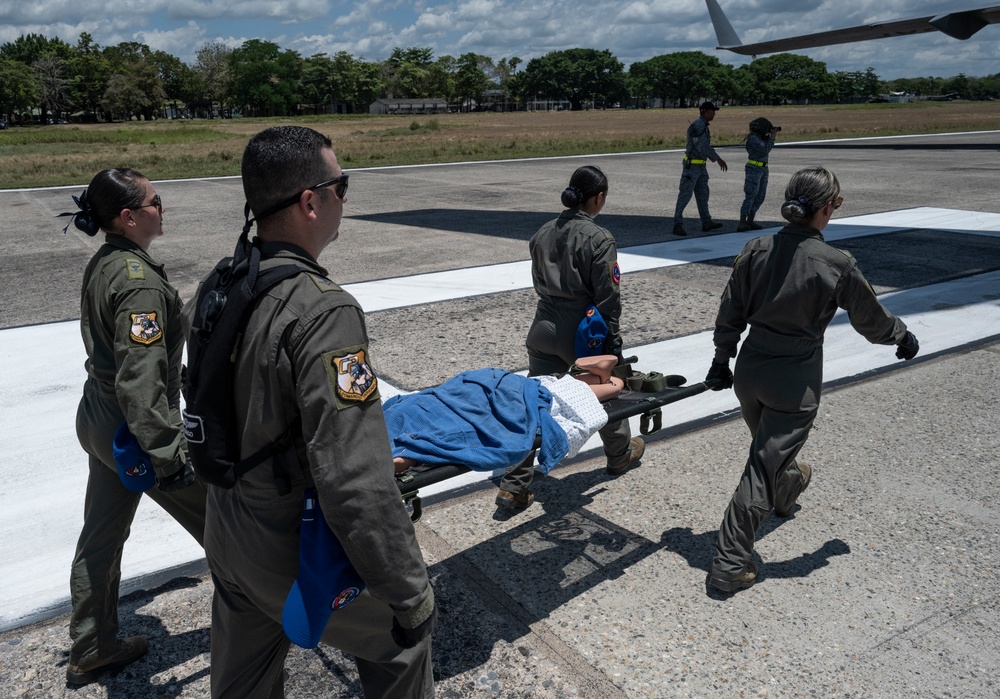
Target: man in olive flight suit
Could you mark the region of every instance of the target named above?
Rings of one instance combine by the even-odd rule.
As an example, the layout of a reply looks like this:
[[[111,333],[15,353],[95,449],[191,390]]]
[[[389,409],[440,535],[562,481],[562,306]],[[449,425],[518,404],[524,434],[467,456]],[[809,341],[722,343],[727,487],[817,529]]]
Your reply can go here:
[[[331,280],[316,258],[338,236],[347,190],[347,176],[342,174],[329,139],[308,128],[282,125],[254,135],[243,154],[242,173],[247,201],[257,217],[263,257],[260,269],[292,263],[305,270],[277,284],[263,296],[247,324],[236,367],[235,405],[243,458],[276,441],[291,425],[298,433],[291,451],[276,460],[287,476],[292,492],[281,495],[271,459],[242,475],[232,489],[209,486],[206,550],[215,585],[212,626],[211,680],[213,697],[283,697],[283,665],[290,643],[281,626],[284,603],[299,570],[299,528],[305,489],[315,488],[326,522],[367,587],[352,603],[332,613],[321,640],[355,657],[364,694],[369,699],[433,697],[430,636],[437,616],[434,596],[414,531],[396,485],[390,445],[370,356],[364,315],[356,300]]]
[[[710,160],[718,164],[722,172],[726,172],[728,168],[725,160],[721,158],[712,146],[709,125],[716,115],[717,107],[711,102],[706,102],[701,105],[699,118],[692,122],[687,131],[686,151],[675,210],[672,233],[681,237],[687,234],[683,226],[683,211],[694,195],[701,220],[703,233],[721,228],[722,224],[713,222],[709,210],[709,178],[706,161]]]

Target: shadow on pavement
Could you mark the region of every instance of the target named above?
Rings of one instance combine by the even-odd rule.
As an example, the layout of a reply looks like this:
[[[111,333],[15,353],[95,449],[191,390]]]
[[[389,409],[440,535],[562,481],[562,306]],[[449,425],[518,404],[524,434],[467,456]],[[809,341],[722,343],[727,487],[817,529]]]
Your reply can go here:
[[[177,667],[210,651],[210,631],[208,627],[177,633],[170,633],[164,625],[160,617],[140,613],[141,608],[154,601],[159,595],[175,590],[197,588],[201,581],[195,578],[181,577],[156,588],[132,593],[120,599],[119,607],[120,637],[143,635],[149,643],[150,650],[144,657],[123,669],[105,674],[96,682],[89,686],[103,686],[109,699],[134,699],[138,688],[146,687],[159,696],[181,696],[185,687],[208,676],[209,669],[205,668],[183,677],[174,676],[153,682],[154,676]],[[69,663],[69,652],[67,648],[57,665],[61,673]]]

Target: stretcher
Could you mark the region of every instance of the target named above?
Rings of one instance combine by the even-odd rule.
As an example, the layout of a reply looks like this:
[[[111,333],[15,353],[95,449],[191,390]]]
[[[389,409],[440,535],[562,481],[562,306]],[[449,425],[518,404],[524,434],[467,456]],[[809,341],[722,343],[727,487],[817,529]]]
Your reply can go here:
[[[717,380],[687,385],[684,377],[669,375],[666,387],[660,390],[650,391],[624,389],[617,397],[602,404],[608,416],[608,422],[616,422],[640,415],[640,434],[652,436],[662,428],[662,407],[700,394],[716,386]],[[403,500],[415,523],[421,517],[422,507],[419,490],[470,472],[471,468],[461,464],[418,464],[395,476]],[[535,448],[539,446],[540,439],[536,437]]]

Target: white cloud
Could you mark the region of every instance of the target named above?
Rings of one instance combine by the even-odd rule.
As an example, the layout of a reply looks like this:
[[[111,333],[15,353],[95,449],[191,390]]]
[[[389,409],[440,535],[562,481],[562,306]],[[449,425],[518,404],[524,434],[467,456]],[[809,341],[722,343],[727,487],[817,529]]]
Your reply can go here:
[[[141,41],[190,62],[199,46],[213,39],[237,47],[247,38],[261,38],[305,54],[345,50],[371,61],[387,57],[395,47],[430,46],[436,54],[457,56],[472,51],[497,58],[517,55],[526,60],[556,49],[579,47],[609,49],[626,64],[679,50],[701,50],[736,66],[750,59],[726,52],[714,52],[715,35],[703,0],[626,0],[618,5],[601,0],[243,0],[119,0],[113,6],[99,0],[0,0],[0,41],[10,41],[30,31],[74,43],[83,30],[105,47],[123,41]],[[834,28],[984,6],[983,0],[718,0],[745,43],[829,30]],[[830,70],[862,70],[871,65],[884,78],[915,75],[995,74],[1000,52],[1000,27],[987,27],[966,43],[936,33],[819,49],[802,53],[827,63]]]

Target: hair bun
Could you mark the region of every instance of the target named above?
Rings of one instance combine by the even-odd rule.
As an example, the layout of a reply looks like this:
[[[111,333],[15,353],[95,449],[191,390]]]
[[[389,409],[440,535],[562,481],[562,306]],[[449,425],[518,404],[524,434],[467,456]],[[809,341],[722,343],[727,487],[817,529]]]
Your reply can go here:
[[[810,198],[804,195],[798,195],[800,196],[793,197],[786,201],[782,208],[786,206],[797,206],[801,208],[806,216],[810,215],[813,211]]]
[[[71,221],[75,227],[91,237],[95,236],[100,229],[94,218],[92,208],[87,198],[87,190],[84,190],[79,197],[73,195],[72,197],[79,210],[75,212],[70,212],[59,214],[59,216],[72,216]],[[68,230],[69,224],[63,230],[65,235]]]
[[[571,185],[564,190],[561,196],[561,201],[563,205],[569,208],[574,208],[579,206],[583,201],[583,193],[579,188]]]

